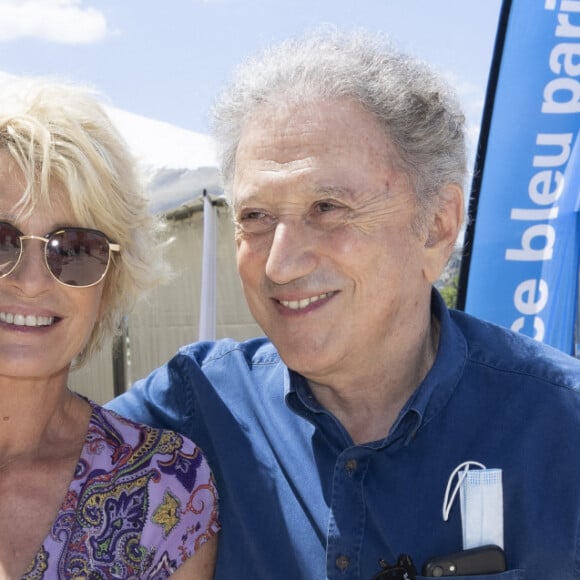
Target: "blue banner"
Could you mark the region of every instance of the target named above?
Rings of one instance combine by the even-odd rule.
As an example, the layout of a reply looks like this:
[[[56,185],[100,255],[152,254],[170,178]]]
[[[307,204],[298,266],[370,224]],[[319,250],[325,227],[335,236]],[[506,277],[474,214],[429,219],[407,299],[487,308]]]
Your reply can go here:
[[[574,330],[578,306],[580,225],[580,0],[512,0],[504,3],[486,102],[479,157],[476,167],[460,282],[458,306],[480,317],[518,331],[574,355]]]

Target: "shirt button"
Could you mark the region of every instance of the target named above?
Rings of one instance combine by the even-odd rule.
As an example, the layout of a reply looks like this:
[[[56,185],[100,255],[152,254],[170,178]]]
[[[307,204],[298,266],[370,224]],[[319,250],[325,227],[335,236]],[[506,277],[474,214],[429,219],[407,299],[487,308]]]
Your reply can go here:
[[[342,571],[346,570],[349,566],[350,562],[348,557],[344,555],[341,555],[337,557],[335,562],[338,569]]]
[[[353,458],[349,459],[345,462],[345,469],[348,474],[351,475],[355,472],[358,466],[357,460]]]

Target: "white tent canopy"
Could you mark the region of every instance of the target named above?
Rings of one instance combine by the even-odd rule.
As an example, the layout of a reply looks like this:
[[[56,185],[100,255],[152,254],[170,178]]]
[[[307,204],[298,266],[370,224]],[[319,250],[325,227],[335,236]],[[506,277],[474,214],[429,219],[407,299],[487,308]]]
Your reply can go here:
[[[153,211],[159,213],[168,211],[201,198],[205,189],[210,197],[224,195],[221,173],[217,165],[215,144],[210,136],[189,131],[160,121],[154,120],[112,107],[107,107],[107,112],[127,143],[141,166],[145,180],[146,189],[151,200]]]
[[[236,271],[232,223],[224,204],[208,203],[224,197],[222,176],[217,163],[216,147],[213,138],[108,106],[107,112],[125,140],[139,164],[144,178],[144,186],[154,212],[168,216],[169,234],[173,239],[168,257],[179,276],[171,283],[154,291],[147,302],[138,306],[128,320],[131,349],[130,366],[126,371],[129,382],[143,376],[167,359],[184,343],[228,336],[241,340],[261,333],[247,307]],[[100,358],[74,374],[71,386],[99,402],[108,400],[113,394],[113,383],[120,382],[107,371],[110,364]]]
[[[203,226],[204,234],[201,279],[200,317],[198,338],[203,341],[216,339],[216,267],[217,254],[216,223],[217,219],[215,207],[209,202],[210,197],[222,195],[223,190],[221,173],[217,167],[215,146],[211,137],[190,131],[115,108],[107,107],[107,113],[123,136],[141,167],[147,193],[150,199],[152,212],[165,213],[184,205],[191,205],[201,198],[204,215]]]

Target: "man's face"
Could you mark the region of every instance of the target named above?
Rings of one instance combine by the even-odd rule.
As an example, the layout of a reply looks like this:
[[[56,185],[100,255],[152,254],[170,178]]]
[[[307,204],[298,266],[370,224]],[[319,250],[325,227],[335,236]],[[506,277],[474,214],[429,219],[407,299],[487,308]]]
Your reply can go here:
[[[406,337],[424,323],[424,312],[430,296],[429,255],[425,241],[411,229],[417,214],[414,194],[406,176],[396,166],[397,157],[388,138],[370,114],[349,99],[263,112],[247,121],[237,152],[233,186],[238,268],[249,307],[256,320],[275,345],[286,364],[312,381],[326,384],[359,365],[372,364],[391,347],[404,345]]]

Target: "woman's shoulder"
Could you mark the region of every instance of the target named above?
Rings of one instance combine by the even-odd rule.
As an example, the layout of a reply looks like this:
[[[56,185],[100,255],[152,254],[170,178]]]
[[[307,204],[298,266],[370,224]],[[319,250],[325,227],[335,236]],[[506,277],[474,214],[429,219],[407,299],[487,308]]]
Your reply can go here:
[[[186,437],[171,430],[153,428],[122,417],[114,412],[91,402],[92,414],[84,450],[77,475],[84,471],[80,504],[93,505],[91,498],[95,493],[99,496],[101,505],[108,504],[108,511],[124,513],[129,509],[135,529],[140,529],[140,544],[147,553],[155,555],[155,561],[163,554],[171,558],[186,558],[192,555],[201,544],[219,531],[218,514],[218,497],[212,472],[201,449]]]
[[[188,473],[198,481],[201,474],[205,480],[211,479],[211,472],[202,450],[187,437],[172,430],[156,428],[139,423],[121,416],[113,411],[91,402],[92,412],[86,443],[89,452],[109,457],[111,469],[133,470],[152,469],[157,472],[156,478],[174,477],[191,492],[191,483],[188,485],[184,474]]]

